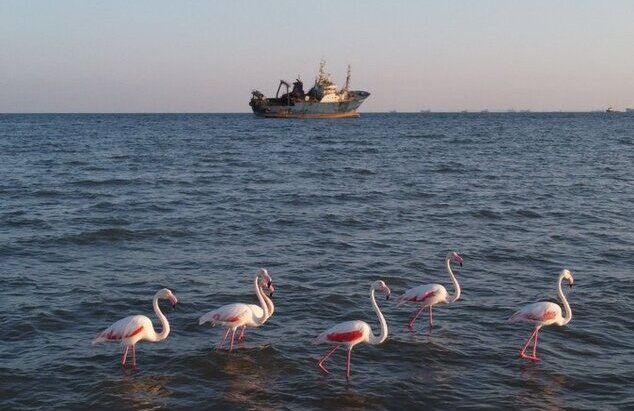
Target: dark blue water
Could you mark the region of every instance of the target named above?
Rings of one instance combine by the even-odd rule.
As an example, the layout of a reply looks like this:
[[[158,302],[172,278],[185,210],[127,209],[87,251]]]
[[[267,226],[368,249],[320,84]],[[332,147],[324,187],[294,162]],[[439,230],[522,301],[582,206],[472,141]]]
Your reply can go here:
[[[632,270],[634,263],[634,116],[595,114],[367,114],[356,120],[322,121],[263,120],[244,115],[0,115],[0,266],[2,283],[0,390],[1,409],[424,409],[632,409],[634,368],[634,289]],[[417,284],[438,282],[453,290],[442,263],[450,250],[460,251],[466,263],[455,270],[464,292],[457,303],[434,310],[435,329],[429,334],[424,316],[412,334],[405,326],[413,310],[380,300],[391,335],[381,346],[358,346],[353,352],[351,382],[344,379],[345,354],[340,350],[328,361],[332,376],[318,371],[316,361],[329,347],[310,345],[312,337],[340,320],[361,319],[379,329],[368,296],[370,282],[382,278],[396,295]],[[198,326],[197,318],[208,310],[230,302],[255,303],[251,278],[259,266],[268,268],[274,280],[276,313],[263,328],[247,331],[247,341],[231,354],[212,350],[222,330]],[[89,345],[94,334],[121,317],[139,313],[154,319],[150,299],[160,287],[170,287],[181,301],[175,311],[162,304],[173,330],[166,341],[138,345],[139,370],[119,366],[121,348],[118,344]],[[556,278],[563,267],[571,268],[577,285],[568,295],[574,317],[566,327],[545,327],[539,341],[540,363],[527,363],[516,356],[532,328],[505,321],[521,305],[541,299],[556,301]]]

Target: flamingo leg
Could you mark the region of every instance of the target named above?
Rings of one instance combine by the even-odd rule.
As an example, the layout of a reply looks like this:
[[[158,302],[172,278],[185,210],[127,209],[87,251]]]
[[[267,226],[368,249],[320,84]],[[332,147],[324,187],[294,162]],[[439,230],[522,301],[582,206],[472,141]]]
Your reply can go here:
[[[122,356],[121,365],[125,365],[127,357],[129,346],[125,346],[124,352]]]
[[[350,372],[351,356],[352,348],[351,346],[348,350],[347,357],[346,376],[347,380],[351,379],[350,378]]]
[[[429,305],[429,323],[430,329],[433,325],[432,314],[432,305]]]
[[[536,356],[538,337],[539,333],[539,329],[537,329],[535,335],[534,340],[533,351],[533,355],[531,359],[535,361],[537,361],[540,359]]]
[[[229,351],[231,352],[233,348],[234,342],[235,333],[236,329],[234,327],[232,330],[231,342],[230,345],[230,349]]]
[[[327,373],[331,373],[323,366],[323,364],[340,346],[341,345],[336,345],[333,349],[329,351],[319,360],[317,364],[319,368],[320,368]]]
[[[415,321],[422,312],[424,310],[425,306],[424,305],[419,308],[416,313],[412,318],[409,323],[408,326],[410,330],[413,329],[413,325]]]
[[[520,357],[525,358],[531,358],[525,354],[525,352],[531,341],[538,331],[538,329],[537,327],[529,337],[525,344],[520,352]]]
[[[223,346],[225,342],[227,337],[230,330],[231,329],[227,328],[221,341],[219,344],[217,349],[220,350]]]
[[[135,345],[132,346],[133,350],[133,365],[135,369],[137,367],[136,360],[136,352]]]
[[[246,327],[246,325],[245,324],[242,328],[241,332],[238,338],[238,342],[241,343],[243,341]]]

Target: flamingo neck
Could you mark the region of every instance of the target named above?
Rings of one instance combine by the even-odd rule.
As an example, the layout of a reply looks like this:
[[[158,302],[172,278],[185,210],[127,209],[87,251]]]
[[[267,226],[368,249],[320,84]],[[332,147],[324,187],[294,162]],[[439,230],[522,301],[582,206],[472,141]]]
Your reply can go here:
[[[272,299],[263,292],[261,292],[263,298],[266,304],[268,310],[268,314],[266,317],[266,319],[270,318],[273,314],[275,309]]]
[[[558,283],[558,295],[564,306],[565,316],[564,314],[563,320],[562,320],[560,325],[564,325],[570,322],[572,318],[572,312],[569,304],[564,294],[562,288],[563,276],[562,274],[559,278]]]
[[[153,297],[153,308],[155,313],[161,322],[162,328],[161,332],[157,334],[155,333],[153,341],[160,341],[166,339],[170,332],[170,327],[169,323],[164,315],[160,309],[158,302],[159,298],[158,294]]]
[[[452,303],[458,300],[461,294],[461,289],[459,284],[455,276],[452,271],[451,266],[451,262],[449,258],[447,258],[445,262],[446,270],[450,277],[453,283],[455,291],[453,296],[449,299],[449,302]]]
[[[386,321],[376,301],[375,296],[375,289],[371,287],[370,296],[371,302],[374,310],[378,317],[380,324],[380,333],[378,337],[373,334],[375,333],[370,334],[369,343],[373,345],[381,344],[387,338],[388,334],[388,330]]]
[[[269,315],[269,309],[267,304],[264,299],[264,294],[259,285],[259,276],[257,273],[254,278],[254,285],[257,297],[259,301],[260,306],[263,310],[263,315],[260,317],[256,317],[256,322],[261,325],[268,319]]]

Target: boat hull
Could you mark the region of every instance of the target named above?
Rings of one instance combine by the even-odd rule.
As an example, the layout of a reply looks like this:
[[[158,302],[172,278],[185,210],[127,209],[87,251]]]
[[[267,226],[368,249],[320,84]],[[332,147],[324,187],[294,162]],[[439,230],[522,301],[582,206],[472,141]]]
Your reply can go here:
[[[364,100],[360,99],[343,102],[321,103],[323,102],[293,102],[289,105],[271,104],[264,104],[260,106],[252,106],[253,112],[257,117],[270,118],[296,118],[319,119],[352,118],[360,117],[356,110]]]

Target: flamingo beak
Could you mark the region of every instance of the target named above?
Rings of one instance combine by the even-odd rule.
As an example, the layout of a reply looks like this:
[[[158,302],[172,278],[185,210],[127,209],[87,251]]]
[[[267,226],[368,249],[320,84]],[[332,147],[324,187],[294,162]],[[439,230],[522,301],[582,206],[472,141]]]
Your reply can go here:
[[[390,296],[390,293],[387,293],[386,296],[386,300],[389,300]]]
[[[173,310],[176,308],[176,305],[178,301],[175,296],[172,298],[170,298],[170,300]]]

